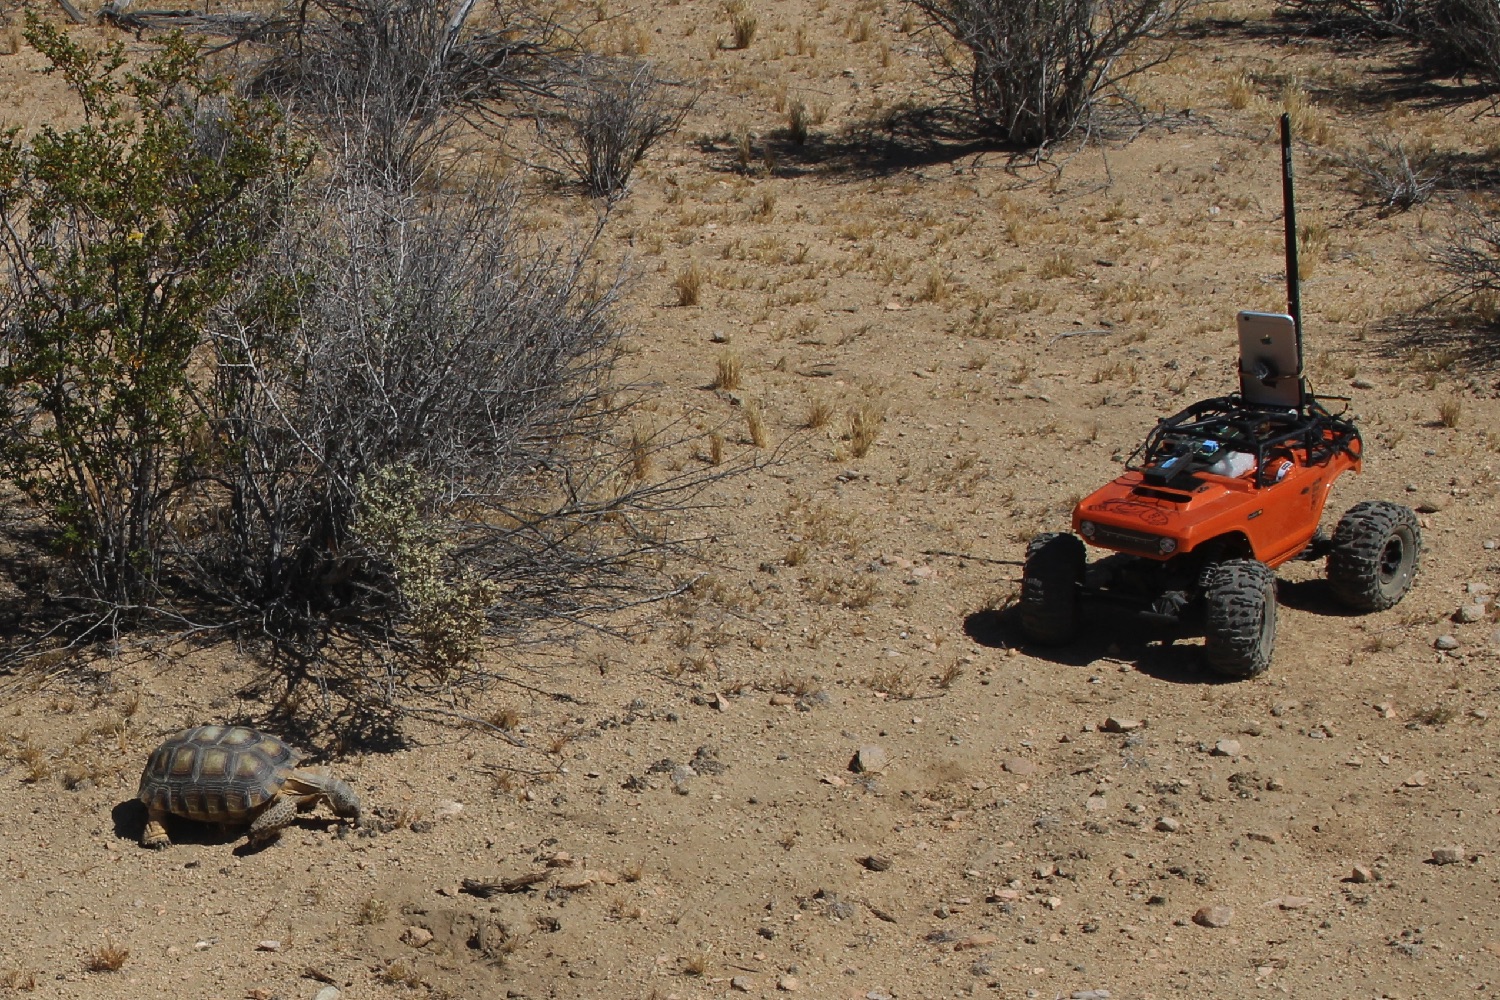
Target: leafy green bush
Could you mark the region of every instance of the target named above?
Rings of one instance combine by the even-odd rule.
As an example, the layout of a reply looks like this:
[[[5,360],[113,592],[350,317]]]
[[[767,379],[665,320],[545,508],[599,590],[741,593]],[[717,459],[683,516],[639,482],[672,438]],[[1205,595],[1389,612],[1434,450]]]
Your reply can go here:
[[[0,259],[7,272],[0,307],[0,427],[0,468],[54,528],[56,545],[82,574],[85,591],[119,613],[135,606],[155,588],[160,570],[160,534],[171,499],[195,473],[189,445],[199,426],[190,401],[204,318],[225,297],[266,242],[304,158],[271,108],[230,97],[224,81],[207,72],[195,46],[177,36],[138,68],[128,69],[120,42],[93,53],[33,16],[25,36],[66,80],[80,106],[84,124],[66,131],[45,125],[27,141],[13,128],[0,139]]]

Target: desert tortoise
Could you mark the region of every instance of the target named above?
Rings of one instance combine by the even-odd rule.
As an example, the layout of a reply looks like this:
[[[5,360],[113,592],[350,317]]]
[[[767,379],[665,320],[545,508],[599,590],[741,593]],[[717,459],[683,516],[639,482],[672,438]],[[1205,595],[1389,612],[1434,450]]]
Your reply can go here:
[[[138,796],[150,813],[141,840],[142,847],[163,848],[171,844],[163,823],[169,814],[227,826],[248,825],[251,844],[274,838],[281,829],[291,823],[299,809],[312,807],[320,799],[326,800],[337,815],[358,820],[361,811],[358,796],[348,784],[336,778],[294,768],[304,754],[278,738],[247,727],[206,725],[181,731],[154,750],[142,774]]]

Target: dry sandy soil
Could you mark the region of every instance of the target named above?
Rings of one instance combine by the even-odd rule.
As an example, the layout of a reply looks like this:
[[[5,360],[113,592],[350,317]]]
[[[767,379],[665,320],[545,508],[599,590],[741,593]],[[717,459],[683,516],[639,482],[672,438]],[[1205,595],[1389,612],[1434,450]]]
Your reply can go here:
[[[637,643],[610,642],[511,665],[534,690],[501,689],[480,711],[515,710],[526,749],[467,732],[413,729],[410,748],[330,760],[397,829],[368,837],[315,813],[263,851],[184,826],[170,851],[141,851],[132,796],[152,746],[180,727],[264,709],[244,693],[250,670],[234,653],[103,663],[103,678],[9,676],[0,724],[1,991],[40,997],[452,997],[680,997],[788,991],[819,997],[1463,996],[1500,988],[1497,616],[1455,625],[1454,610],[1500,585],[1496,342],[1426,306],[1445,286],[1431,255],[1457,214],[1446,193],[1410,213],[1379,213],[1327,157],[1384,129],[1459,154],[1486,150],[1494,115],[1456,86],[1406,76],[1410,51],[1307,39],[1260,0],[1213,5],[1135,92],[1161,119],[1135,137],[1060,148],[1037,166],[974,145],[901,142],[870,124],[903,105],[934,100],[920,45],[901,30],[899,5],[831,0],[753,0],[760,24],[748,49],[716,49],[729,21],[719,4],[646,2],[621,15],[607,44],[646,53],[704,88],[682,132],[652,154],[608,229],[607,251],[632,260],[630,375],[656,386],[640,420],[720,433],[726,456],[776,459],[719,487],[705,577],[666,627]],[[1281,221],[1273,125],[1289,93],[1298,113],[1301,216],[1312,237],[1304,297],[1314,386],[1351,399],[1369,447],[1365,474],[1341,481],[1325,520],[1367,497],[1419,506],[1428,547],[1417,587],[1397,609],[1361,618],[1336,612],[1314,563],[1282,568],[1280,644],[1271,672],[1251,682],[1216,683],[1194,648],[1102,611],[1069,648],[1028,648],[1008,614],[1026,538],[1065,523],[1073,501],[1110,477],[1159,415],[1233,387],[1235,310],[1281,308]],[[48,114],[34,53],[0,58],[10,119],[32,124]],[[480,898],[461,884],[536,875],[530,890]],[[801,100],[814,122],[806,148],[785,141],[788,107]],[[720,364],[741,368],[738,389],[710,388]],[[662,463],[703,467],[707,440]],[[697,269],[699,304],[678,305],[684,274]],[[886,758],[876,771],[850,770],[862,747]],[[1130,732],[1105,732],[1106,718],[1140,721]]]

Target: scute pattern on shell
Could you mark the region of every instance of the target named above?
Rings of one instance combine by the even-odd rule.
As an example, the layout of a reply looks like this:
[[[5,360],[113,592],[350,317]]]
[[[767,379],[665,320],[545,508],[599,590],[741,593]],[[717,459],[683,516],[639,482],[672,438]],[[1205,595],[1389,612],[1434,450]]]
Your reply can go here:
[[[138,796],[145,805],[195,820],[223,823],[241,822],[276,796],[302,754],[276,737],[245,727],[206,725],[179,732],[154,751],[143,772]]]

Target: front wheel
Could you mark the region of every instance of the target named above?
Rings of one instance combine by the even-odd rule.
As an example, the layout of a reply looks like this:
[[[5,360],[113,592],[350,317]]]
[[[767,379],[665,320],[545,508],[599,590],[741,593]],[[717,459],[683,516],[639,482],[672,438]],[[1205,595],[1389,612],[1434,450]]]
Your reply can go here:
[[[1277,610],[1274,570],[1254,559],[1231,559],[1211,566],[1204,578],[1205,626],[1205,656],[1211,668],[1222,675],[1237,678],[1249,678],[1261,674],[1269,667],[1275,644]]]
[[[1021,587],[1020,616],[1022,630],[1026,637],[1038,643],[1057,645],[1073,639],[1076,635],[1078,591],[1086,559],[1084,544],[1072,533],[1044,533],[1034,538],[1028,546]]]
[[[1327,564],[1327,578],[1336,598],[1347,607],[1359,613],[1385,610],[1395,605],[1409,592],[1419,567],[1421,552],[1420,528],[1415,514],[1407,507],[1384,501],[1364,501],[1351,508],[1341,519],[1335,531]]]

